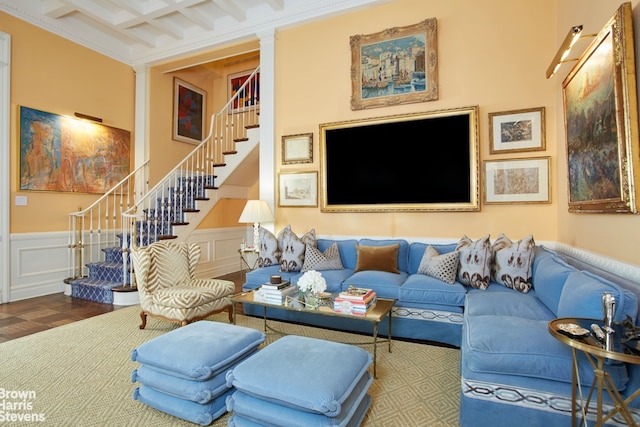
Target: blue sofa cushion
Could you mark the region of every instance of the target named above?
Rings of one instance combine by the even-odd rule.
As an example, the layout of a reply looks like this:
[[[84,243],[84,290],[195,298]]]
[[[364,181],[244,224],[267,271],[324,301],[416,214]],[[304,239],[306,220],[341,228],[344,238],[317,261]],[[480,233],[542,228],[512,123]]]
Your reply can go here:
[[[509,316],[467,316],[464,325],[463,350],[466,365],[472,372],[540,378],[571,383],[572,363],[572,348],[552,337],[548,330],[548,321]],[[625,364],[612,364],[605,367],[617,389],[623,391],[629,379]],[[594,371],[584,355],[579,352],[579,374],[584,384],[590,384],[594,378]]]
[[[444,254],[452,252],[456,250],[457,243],[445,244],[429,244],[417,242],[412,242],[409,246],[409,251],[408,272],[411,274],[415,274],[418,272],[418,268],[424,255],[424,253],[428,246],[432,246],[439,254]]]
[[[350,426],[359,426],[370,404],[370,400],[366,394],[373,380],[368,371],[360,380],[359,384],[344,402],[340,414],[334,417],[329,417],[317,413],[304,411],[281,405],[249,395],[238,390],[227,401],[227,410],[248,420],[269,425],[280,426],[302,426],[306,427],[319,426],[335,427]]]
[[[614,296],[616,303],[614,321],[619,322],[630,316],[635,324],[638,306],[637,297],[631,292],[623,289],[614,283],[585,271],[576,271],[569,274],[561,294],[558,307],[558,317],[572,317],[598,319],[603,319],[602,301],[601,297],[604,292],[611,292]]]
[[[230,389],[207,404],[201,404],[171,396],[143,385],[134,389],[133,394],[133,399],[141,402],[160,411],[191,422],[205,426],[209,425],[215,420],[223,415],[227,413],[226,404],[226,399],[232,395],[236,390]]]
[[[329,246],[335,242],[338,246],[339,251],[341,260],[344,268],[348,269],[355,270],[356,265],[357,261],[357,255],[356,246],[358,243],[358,241],[354,239],[340,240],[322,239],[318,239],[317,244],[317,248],[321,251],[325,251]]]
[[[449,284],[453,284],[456,280],[459,262],[459,257],[456,252],[452,252],[441,254],[430,245],[425,252],[418,268],[418,274],[424,274],[441,280]]]
[[[343,404],[357,387],[372,361],[372,356],[366,351],[356,346],[300,336],[290,335],[279,339],[236,366],[227,376],[227,384],[249,395],[281,405],[304,411],[314,412],[328,416],[336,416],[341,413]]]
[[[448,284],[440,280],[430,276],[419,274],[412,274],[406,280],[402,286],[398,289],[398,302],[415,302],[429,304],[438,304],[450,306],[463,306],[465,300],[466,288],[459,283]]]
[[[397,265],[398,270],[402,272],[408,272],[408,261],[409,245],[407,241],[402,239],[368,239],[360,239],[358,243],[361,246],[387,246],[396,244],[400,244],[398,252]]]
[[[465,235],[460,241],[456,248],[460,256],[460,263],[458,277],[459,282],[470,287],[484,290],[488,288],[490,281],[492,251],[489,234],[476,241],[473,241]]]
[[[206,380],[225,370],[230,366],[256,349],[265,339],[265,334],[250,328],[212,321],[202,320],[176,329],[142,344],[132,351],[131,360],[150,366],[175,376],[195,380]]]
[[[397,299],[399,298],[399,290],[409,275],[404,272],[398,274],[380,271],[367,270],[365,271],[356,272],[345,280],[342,285],[342,290],[346,290],[351,285],[362,288],[370,288],[375,290],[378,297]]]
[[[536,252],[536,256],[533,267],[533,288],[537,297],[541,301],[557,316],[560,297],[567,278],[576,269],[569,265],[558,255],[546,249],[542,249],[538,247]]]
[[[500,287],[496,285],[489,288],[504,289],[505,291],[501,292],[493,291],[495,292],[476,290],[471,290],[467,293],[465,306],[467,315],[471,317],[490,315],[495,316],[505,316],[525,318],[527,319],[549,321],[555,318],[555,314],[550,311],[536,296],[533,291],[525,294],[509,289]]]

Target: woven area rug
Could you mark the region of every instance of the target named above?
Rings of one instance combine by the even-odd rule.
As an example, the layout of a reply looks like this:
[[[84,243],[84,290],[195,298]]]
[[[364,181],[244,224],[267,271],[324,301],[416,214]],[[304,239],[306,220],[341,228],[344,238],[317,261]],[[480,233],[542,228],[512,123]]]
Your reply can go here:
[[[160,412],[132,399],[132,392],[137,384],[131,382],[131,372],[140,365],[130,360],[131,351],[142,343],[176,328],[177,325],[150,318],[144,331],[139,329],[139,307],[133,306],[0,344],[0,424],[14,426],[125,426],[197,426],[191,423]],[[460,386],[459,363],[459,350],[402,341],[393,341],[392,352],[388,352],[386,343],[378,345],[377,376],[370,389],[373,401],[364,421],[363,426],[419,426],[442,427],[457,426]],[[280,322],[270,321],[268,325],[287,333],[351,343],[366,342],[370,337]],[[237,324],[262,330],[262,320],[246,316],[239,316]],[[212,426],[227,426],[228,414],[213,422]],[[212,316],[210,320],[227,322],[226,314]],[[267,335],[267,344],[280,337],[270,331]],[[362,345],[368,352],[373,350],[373,345]],[[44,422],[29,421],[28,417],[43,419]]]

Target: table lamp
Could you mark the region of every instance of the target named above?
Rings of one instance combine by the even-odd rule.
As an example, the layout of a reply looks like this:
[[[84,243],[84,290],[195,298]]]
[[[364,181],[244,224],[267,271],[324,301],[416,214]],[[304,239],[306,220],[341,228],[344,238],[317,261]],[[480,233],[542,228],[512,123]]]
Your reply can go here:
[[[259,238],[259,231],[260,223],[270,222],[274,222],[275,219],[266,201],[260,200],[248,200],[243,211],[238,221],[240,223],[253,223],[254,231],[254,240],[253,244],[254,250],[258,250]]]

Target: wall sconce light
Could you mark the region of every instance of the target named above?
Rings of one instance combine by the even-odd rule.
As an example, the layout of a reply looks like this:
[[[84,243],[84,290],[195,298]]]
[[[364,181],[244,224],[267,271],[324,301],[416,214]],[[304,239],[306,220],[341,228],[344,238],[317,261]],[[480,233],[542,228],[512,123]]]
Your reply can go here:
[[[594,37],[597,35],[593,34],[582,36],[581,35],[583,28],[582,24],[571,28],[565,38],[547,70],[546,77],[548,79],[554,75],[558,70],[563,62],[568,62],[575,61],[579,58],[570,59],[566,59],[575,43],[580,39]]]
[[[101,123],[103,122],[103,119],[101,118],[92,116],[77,112],[76,112],[73,114],[77,117],[82,119],[89,120]]]

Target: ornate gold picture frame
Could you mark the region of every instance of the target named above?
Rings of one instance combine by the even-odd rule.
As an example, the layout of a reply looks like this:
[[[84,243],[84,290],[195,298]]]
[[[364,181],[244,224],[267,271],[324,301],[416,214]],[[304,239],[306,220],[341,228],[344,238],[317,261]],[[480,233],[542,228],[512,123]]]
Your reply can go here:
[[[635,183],[640,167],[638,128],[638,116],[632,12],[630,4],[624,2],[582,55],[563,83],[566,138],[567,142],[569,211],[579,213],[637,213],[637,197]]]
[[[303,133],[305,134],[288,135],[282,136],[282,165],[313,163],[313,133]]]
[[[390,28],[374,34],[352,36],[350,40],[352,64],[351,70],[352,88],[351,109],[356,110],[436,100],[438,99],[437,18],[431,18],[410,26]]]
[[[544,150],[546,146],[545,133],[545,107],[535,108],[489,113],[490,154],[498,154],[512,152],[523,152]]]

